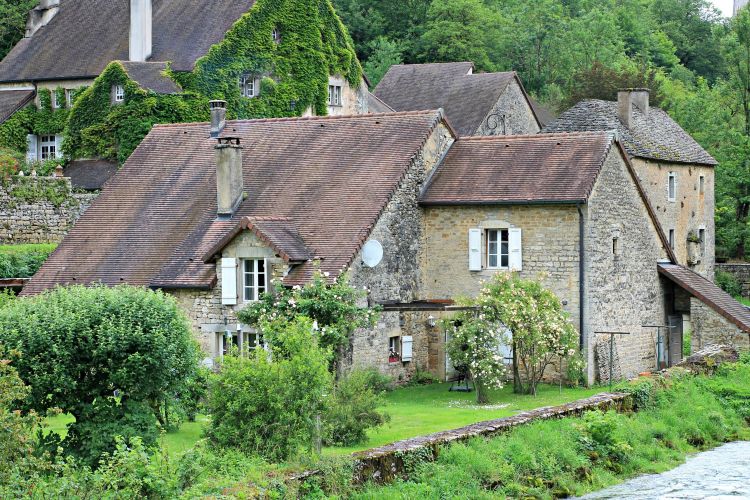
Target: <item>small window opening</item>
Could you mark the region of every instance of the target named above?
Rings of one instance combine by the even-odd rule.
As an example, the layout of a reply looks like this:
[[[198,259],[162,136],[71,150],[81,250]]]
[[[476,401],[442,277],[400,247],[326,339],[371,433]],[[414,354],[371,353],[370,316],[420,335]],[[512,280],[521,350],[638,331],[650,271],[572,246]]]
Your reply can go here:
[[[620,247],[619,238],[615,237],[614,239],[613,237],[613,242],[612,247],[613,255],[618,256],[620,255]]]
[[[700,195],[704,195],[705,193],[705,176],[701,175],[699,178],[699,193]]]
[[[120,103],[124,102],[125,98],[125,93],[124,86],[122,85],[116,85],[115,84],[113,94],[114,92],[114,102],[116,103]]]
[[[669,232],[669,244],[670,248],[674,250],[675,248],[675,231],[674,229],[670,229]]]
[[[706,251],[706,230],[704,229],[699,229],[698,235],[700,244],[701,255],[705,257]]]
[[[61,107],[59,102],[58,100],[58,96],[57,92],[53,90],[51,93],[51,105],[52,109],[58,109]]]
[[[397,337],[389,337],[389,362],[394,363],[399,362],[401,358],[400,349],[400,337],[396,336]]]
[[[676,172],[670,172],[668,178],[668,201],[676,201]]]
[[[342,106],[342,87],[338,85],[329,85],[328,94],[328,106]]]
[[[273,42],[277,44],[281,42],[281,33],[279,29],[278,28],[274,28],[272,32],[272,38]]]
[[[73,100],[73,90],[71,89],[65,89],[65,94],[66,104],[68,108],[72,108]]]
[[[259,94],[259,89],[257,88],[255,75],[249,74],[245,74],[240,77],[239,87],[240,85],[241,96],[247,98],[256,98]]]

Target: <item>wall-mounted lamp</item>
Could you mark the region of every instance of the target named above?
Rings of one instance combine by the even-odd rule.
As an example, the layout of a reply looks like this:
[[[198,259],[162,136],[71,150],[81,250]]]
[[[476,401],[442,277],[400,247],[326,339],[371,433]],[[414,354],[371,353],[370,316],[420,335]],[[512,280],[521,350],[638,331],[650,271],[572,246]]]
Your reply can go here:
[[[436,325],[436,319],[433,315],[429,315],[427,319],[427,324],[430,328],[434,328]]]

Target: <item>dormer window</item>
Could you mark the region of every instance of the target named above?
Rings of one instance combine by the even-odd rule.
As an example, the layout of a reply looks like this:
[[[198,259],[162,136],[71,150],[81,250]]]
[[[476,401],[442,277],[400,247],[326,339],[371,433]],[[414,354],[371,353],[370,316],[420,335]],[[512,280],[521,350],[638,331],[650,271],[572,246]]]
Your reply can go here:
[[[329,85],[328,90],[328,99],[327,103],[329,106],[333,106],[337,107],[342,106],[342,86],[338,85]]]
[[[113,98],[113,103],[118,104],[124,103],[125,99],[125,90],[123,85],[114,85],[112,90]]]
[[[256,98],[259,94],[259,88],[258,82],[255,75],[249,74],[243,74],[240,78],[239,84],[240,88],[241,96],[247,98]]]
[[[272,39],[274,43],[279,44],[281,41],[281,33],[279,29],[278,28],[274,28],[272,32]]]
[[[245,302],[254,302],[259,300],[262,294],[266,292],[266,279],[267,275],[266,268],[266,261],[263,259],[247,259],[242,261],[242,277],[243,297]]]
[[[68,108],[72,108],[73,100],[73,90],[71,89],[65,89],[65,95],[66,105]]]

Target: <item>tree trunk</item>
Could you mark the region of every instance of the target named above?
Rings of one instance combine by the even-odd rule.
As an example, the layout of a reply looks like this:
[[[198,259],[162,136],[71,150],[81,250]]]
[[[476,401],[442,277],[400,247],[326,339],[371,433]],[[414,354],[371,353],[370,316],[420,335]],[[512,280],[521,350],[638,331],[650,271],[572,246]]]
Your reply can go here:
[[[515,341],[513,341],[513,375],[514,389],[514,393],[519,394],[523,394],[523,386],[520,375],[520,370],[517,353],[517,345]]]
[[[481,405],[489,403],[489,395],[486,389],[483,384],[480,380],[475,380],[476,389],[477,395],[477,403]]]

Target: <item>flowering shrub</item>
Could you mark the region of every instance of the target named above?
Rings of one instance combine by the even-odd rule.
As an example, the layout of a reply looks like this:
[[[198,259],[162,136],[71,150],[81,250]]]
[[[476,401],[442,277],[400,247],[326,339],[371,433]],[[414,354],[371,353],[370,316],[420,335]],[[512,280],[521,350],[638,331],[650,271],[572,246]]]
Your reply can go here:
[[[558,298],[538,282],[519,279],[516,275],[498,274],[482,289],[476,301],[480,316],[484,316],[491,324],[499,324],[512,333],[512,342],[514,361],[514,388],[518,393],[536,394],[536,387],[543,377],[546,369],[555,359],[567,359],[577,354],[577,332],[564,311]]]
[[[0,148],[0,180],[7,179],[18,172],[20,163],[15,154],[7,150]]]
[[[310,318],[320,333],[320,343],[322,347],[332,349],[336,355],[340,355],[341,348],[348,346],[350,334],[358,328],[366,328],[374,326],[378,313],[378,309],[358,306],[359,300],[365,297],[366,292],[352,287],[344,275],[330,283],[328,273],[315,272],[310,283],[303,287],[297,286],[290,289],[277,282],[273,293],[264,294],[258,302],[251,305],[239,312],[238,316],[241,322],[258,327],[263,331],[265,340],[272,345],[275,341],[275,332],[280,330],[272,325],[277,322],[289,322],[301,316]]]

